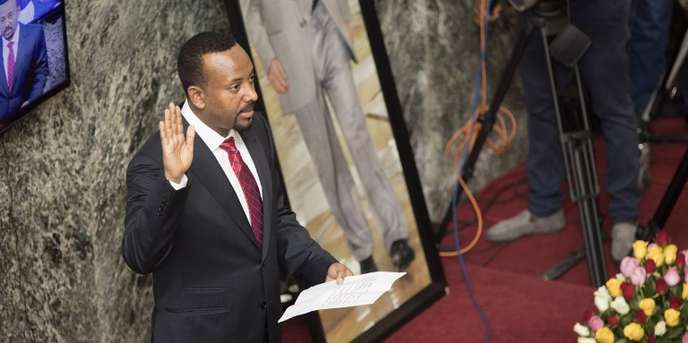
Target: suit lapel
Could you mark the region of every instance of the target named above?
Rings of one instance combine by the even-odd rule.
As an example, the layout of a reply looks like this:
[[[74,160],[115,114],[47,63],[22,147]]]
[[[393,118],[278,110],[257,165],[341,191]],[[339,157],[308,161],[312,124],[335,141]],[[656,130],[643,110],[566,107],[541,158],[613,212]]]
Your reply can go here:
[[[192,182],[199,182],[203,184],[209,192],[225,211],[224,211],[231,220],[235,222],[240,229],[254,245],[258,248],[259,246],[251,229],[247,218],[235,192],[215,157],[200,137],[196,136],[194,143],[194,156],[190,172],[194,177]]]
[[[242,138],[246,144],[257,171],[260,183],[262,187],[263,221],[263,236],[262,261],[266,256],[270,242],[271,232],[271,218],[270,213],[274,210],[272,209],[271,180],[271,175],[268,162],[262,144],[254,132],[254,125],[251,128],[241,132]]]

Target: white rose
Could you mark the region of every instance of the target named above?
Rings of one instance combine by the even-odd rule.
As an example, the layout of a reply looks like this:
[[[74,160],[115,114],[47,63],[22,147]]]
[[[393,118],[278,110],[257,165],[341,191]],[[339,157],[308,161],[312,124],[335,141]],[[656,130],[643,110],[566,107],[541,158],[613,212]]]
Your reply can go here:
[[[607,310],[612,299],[608,292],[607,288],[604,286],[599,287],[594,293],[594,302],[599,312],[603,312]]]
[[[622,315],[628,313],[630,309],[629,306],[623,297],[617,297],[611,302],[610,306],[617,312]]]
[[[581,323],[576,323],[573,328],[574,332],[575,332],[580,336],[589,336],[590,334],[589,328],[586,326],[579,324]]]
[[[607,310],[609,307],[610,302],[609,301],[607,298],[602,297],[598,297],[596,296],[594,300],[594,303],[597,308],[600,311],[598,312],[603,312]]]
[[[666,325],[665,321],[659,321],[655,326],[654,331],[654,335],[657,336],[661,336],[666,333]]]
[[[594,338],[586,337],[578,337],[577,343],[596,343],[596,340]]]
[[[625,277],[622,273],[618,273],[617,275],[616,273],[616,279],[617,279],[623,282],[627,280],[626,279]]]

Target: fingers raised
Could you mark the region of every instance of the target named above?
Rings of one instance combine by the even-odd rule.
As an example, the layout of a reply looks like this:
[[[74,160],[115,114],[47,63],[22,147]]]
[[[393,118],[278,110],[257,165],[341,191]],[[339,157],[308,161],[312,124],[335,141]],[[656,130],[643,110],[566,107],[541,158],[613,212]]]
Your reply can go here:
[[[186,144],[189,145],[190,148],[193,153],[194,140],[195,136],[195,131],[194,127],[190,126],[187,128],[186,137]]]
[[[174,106],[174,115],[176,131],[174,132],[178,135],[183,135],[183,129],[181,112],[179,107],[175,105]]]
[[[164,120],[159,122],[159,128],[160,132],[161,144],[164,146],[166,144],[167,140],[165,126]]]

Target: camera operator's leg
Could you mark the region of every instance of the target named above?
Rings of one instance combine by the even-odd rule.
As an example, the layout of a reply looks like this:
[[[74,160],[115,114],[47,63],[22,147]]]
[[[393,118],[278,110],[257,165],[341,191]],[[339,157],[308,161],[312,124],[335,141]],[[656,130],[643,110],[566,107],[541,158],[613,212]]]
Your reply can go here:
[[[542,40],[539,35],[534,35],[530,41],[524,53],[520,67],[520,74],[525,93],[529,116],[528,123],[529,149],[527,163],[527,169],[529,188],[529,204],[528,209],[511,218],[501,221],[489,229],[486,235],[489,240],[501,242],[513,240],[523,235],[555,232],[561,230],[565,224],[565,220],[561,206],[561,181],[564,174],[564,165],[550,86]],[[560,81],[569,82],[572,77],[558,68],[557,75],[562,76],[565,80],[560,77]]]
[[[607,149],[607,164],[606,187],[611,196],[609,214],[614,224],[612,230],[612,256],[617,260],[623,258],[630,250],[637,228],[638,207],[640,195],[637,179],[639,168],[639,157],[637,127],[637,119],[634,113],[631,95],[631,82],[629,72],[629,59],[627,45],[629,38],[628,20],[629,8],[628,1],[610,1],[589,3],[575,12],[574,23],[592,38],[592,44],[580,64],[585,84],[590,92],[593,111],[600,117],[602,129]]]

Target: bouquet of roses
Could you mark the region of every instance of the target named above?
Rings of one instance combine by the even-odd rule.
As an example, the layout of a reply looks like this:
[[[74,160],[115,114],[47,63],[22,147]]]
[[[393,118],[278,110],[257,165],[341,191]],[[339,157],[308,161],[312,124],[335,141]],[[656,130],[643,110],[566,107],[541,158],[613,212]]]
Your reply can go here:
[[[678,251],[676,245],[670,243],[668,235],[664,232],[659,232],[654,243],[638,240],[633,243],[633,256],[625,257],[621,262],[621,273],[610,279],[594,292],[594,303],[597,310],[586,313],[584,323],[576,323],[573,330],[578,336],[577,343],[651,342],[679,342],[688,343],[688,334],[686,330],[688,323],[688,272],[688,250]]]

